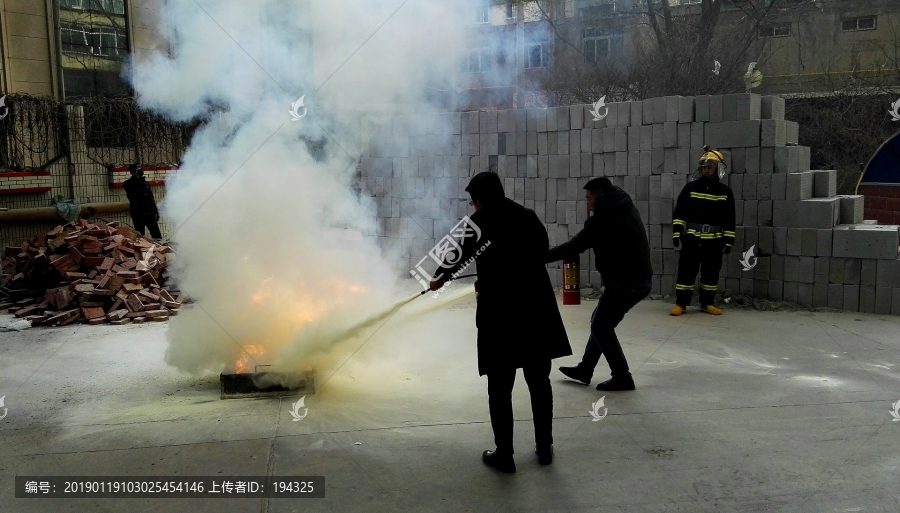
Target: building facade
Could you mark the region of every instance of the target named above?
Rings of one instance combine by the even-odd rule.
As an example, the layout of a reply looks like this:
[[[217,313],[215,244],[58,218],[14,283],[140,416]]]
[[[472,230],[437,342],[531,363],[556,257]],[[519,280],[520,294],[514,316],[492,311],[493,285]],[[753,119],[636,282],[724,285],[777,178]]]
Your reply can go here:
[[[634,59],[637,43],[653,36],[648,31],[647,3],[643,0],[560,0],[537,2],[533,1],[489,2],[475,8],[471,19],[469,57],[462,67],[461,82],[468,93],[460,97],[460,108],[540,106],[541,101],[553,103],[553,98],[543,98],[534,106],[532,97],[546,87],[548,77],[577,76],[586,69],[613,63],[626,66]],[[759,21],[743,63],[730,63],[744,71],[752,61],[764,79],[753,91],[763,94],[804,95],[828,92],[848,85],[895,88],[900,85],[900,59],[896,57],[900,44],[900,2],[893,0],[782,0]],[[746,22],[752,0],[724,0],[716,29],[721,35]],[[701,0],[669,0],[673,22],[686,26],[700,22]],[[662,8],[658,0],[654,3],[659,14]]]
[[[160,48],[164,43],[159,24],[159,12],[164,8],[165,0],[150,0],[137,2],[130,0],[0,0],[0,90],[11,93],[52,96],[60,100],[99,95],[114,96],[128,93],[128,85],[121,75],[128,53]]]
[[[0,108],[0,209],[9,209],[0,213],[0,243],[18,245],[27,238],[62,221],[47,218],[46,210],[57,197],[71,199],[81,205],[101,205],[115,219],[128,224],[126,199],[121,183],[128,173],[123,171],[125,164],[138,161],[148,165],[147,174],[158,200],[163,199],[165,175],[174,171],[177,158],[170,150],[168,155],[141,155],[127,144],[127,114],[136,117],[128,77],[123,75],[129,55],[140,58],[142,52],[152,49],[166,49],[159,21],[165,0],[0,0],[0,92],[5,103]]]

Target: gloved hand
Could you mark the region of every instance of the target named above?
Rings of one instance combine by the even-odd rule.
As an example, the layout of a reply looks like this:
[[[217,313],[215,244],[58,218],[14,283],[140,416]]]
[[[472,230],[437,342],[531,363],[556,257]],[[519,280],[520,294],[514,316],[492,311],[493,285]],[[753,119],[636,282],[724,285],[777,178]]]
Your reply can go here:
[[[680,237],[673,237],[673,247],[677,249],[680,247]]]
[[[729,254],[731,251],[732,247],[727,245],[723,247],[723,254]]]

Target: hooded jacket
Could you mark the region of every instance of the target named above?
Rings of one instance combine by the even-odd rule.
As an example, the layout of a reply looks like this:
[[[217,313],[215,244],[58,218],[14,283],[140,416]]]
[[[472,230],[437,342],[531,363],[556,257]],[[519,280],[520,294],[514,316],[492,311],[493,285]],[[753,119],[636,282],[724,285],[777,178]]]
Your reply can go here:
[[[635,286],[641,285],[651,279],[653,272],[650,261],[650,250],[646,230],[638,212],[629,195],[618,186],[611,186],[598,196],[595,211],[585,223],[584,228],[569,241],[551,249],[549,253],[548,263],[568,258],[575,258],[588,249],[594,249],[596,269],[601,275],[604,286],[616,285]]]
[[[718,175],[714,175],[708,178],[701,177],[686,184],[679,195],[673,216],[673,239],[683,239],[695,241],[705,241],[712,240],[722,242],[730,248],[734,243],[735,237],[735,201],[731,189],[720,181]],[[720,229],[704,233],[694,227],[688,226],[688,223],[716,226]]]
[[[544,262],[549,242],[546,230],[534,211],[526,208],[507,198],[484,205],[469,218],[481,232],[480,240],[472,238],[462,243],[462,256],[454,266],[445,265],[444,276],[454,276],[471,260],[475,260],[479,287],[479,297],[476,309],[476,319],[479,375],[483,375],[499,369],[518,368],[534,363],[571,355],[572,351],[556,300],[553,288]]]
[[[135,175],[124,181],[123,186],[130,204],[130,214],[133,219],[147,219],[159,221],[159,212],[151,188],[142,175]]]

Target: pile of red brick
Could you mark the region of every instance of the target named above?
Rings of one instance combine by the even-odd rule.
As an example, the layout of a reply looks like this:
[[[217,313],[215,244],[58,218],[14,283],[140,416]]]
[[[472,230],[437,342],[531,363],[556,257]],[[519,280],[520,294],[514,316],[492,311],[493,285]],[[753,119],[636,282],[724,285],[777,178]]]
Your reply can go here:
[[[110,221],[92,223],[85,220],[79,220],[37,236],[20,247],[6,247],[0,284],[0,310],[9,310],[17,317],[31,320],[33,326],[67,325],[75,322],[117,325],[149,321],[164,321],[177,314],[186,299],[174,286],[165,286],[168,278],[166,269],[172,253],[168,246],[155,243],[142,237],[129,228]]]

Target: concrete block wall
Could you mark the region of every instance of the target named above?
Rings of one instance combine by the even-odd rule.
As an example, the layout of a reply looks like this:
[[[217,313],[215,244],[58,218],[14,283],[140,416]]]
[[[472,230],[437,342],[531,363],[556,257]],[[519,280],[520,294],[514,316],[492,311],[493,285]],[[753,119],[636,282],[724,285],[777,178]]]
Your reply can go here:
[[[654,271],[652,294],[673,295],[678,255],[672,244],[672,211],[681,189],[693,177],[704,144],[724,152],[729,167],[725,181],[735,193],[737,225],[735,249],[724,259],[719,288],[755,297],[865,312],[900,314],[900,261],[898,257],[898,228],[862,222],[863,196],[835,196],[836,172],[810,170],[810,148],[796,145],[800,126],[784,119],[784,99],[750,94],[714,96],[668,97],[609,104],[607,117],[595,122],[590,104],[538,109],[433,114],[425,134],[411,134],[383,127],[365,130],[361,171],[364,188],[378,205],[379,236],[387,249],[398,252],[398,274],[404,276],[463,215],[472,213],[464,189],[471,175],[495,167],[505,184],[507,196],[534,210],[546,226],[552,246],[564,242],[580,230],[587,215],[583,186],[591,177],[606,176],[631,195],[647,228]],[[581,286],[602,286],[599,275],[593,269],[592,254],[581,257]],[[753,245],[758,258],[756,267],[745,272],[740,264],[742,253]],[[551,264],[551,279],[559,287],[561,279],[559,264]]]

